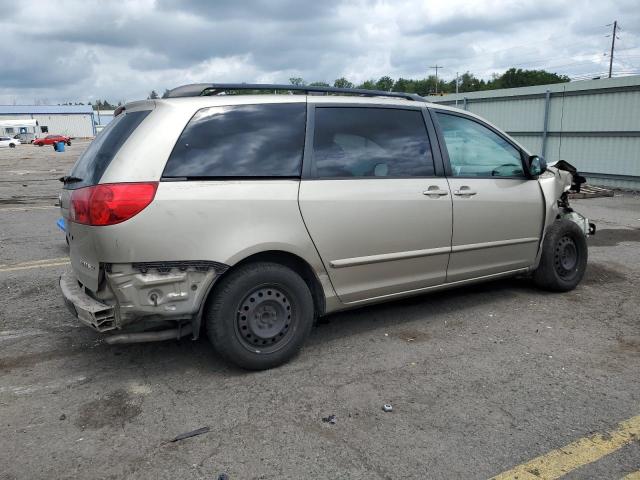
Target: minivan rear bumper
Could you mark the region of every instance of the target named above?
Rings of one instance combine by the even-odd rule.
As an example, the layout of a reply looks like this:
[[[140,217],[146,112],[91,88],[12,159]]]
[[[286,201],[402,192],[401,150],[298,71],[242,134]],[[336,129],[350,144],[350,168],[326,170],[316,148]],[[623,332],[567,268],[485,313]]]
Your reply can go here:
[[[99,332],[104,332],[115,329],[117,327],[114,307],[100,302],[86,294],[71,271],[67,271],[59,278],[59,283],[63,298],[68,309],[81,322]]]

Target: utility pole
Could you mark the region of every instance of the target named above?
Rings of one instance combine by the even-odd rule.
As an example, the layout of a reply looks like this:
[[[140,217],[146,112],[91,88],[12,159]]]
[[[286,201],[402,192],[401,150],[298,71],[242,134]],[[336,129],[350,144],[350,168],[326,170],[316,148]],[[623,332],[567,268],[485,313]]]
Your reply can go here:
[[[615,41],[616,37],[617,25],[617,21],[616,19],[613,23],[613,28],[612,39],[610,55],[609,72],[608,78],[612,78],[612,70],[614,54]]]
[[[436,80],[435,91],[436,96],[438,92],[438,69],[444,68],[442,67],[444,66],[440,66],[436,64],[436,65],[428,67],[435,69],[435,78]]]
[[[460,73],[456,72],[456,99],[455,104],[457,108],[458,104],[458,98],[457,96],[459,92],[459,74]]]

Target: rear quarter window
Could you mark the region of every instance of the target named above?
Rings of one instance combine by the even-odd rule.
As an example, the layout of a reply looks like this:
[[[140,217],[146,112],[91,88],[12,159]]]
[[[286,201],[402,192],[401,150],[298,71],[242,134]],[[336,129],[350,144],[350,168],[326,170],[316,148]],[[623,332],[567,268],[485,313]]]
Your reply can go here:
[[[299,177],[301,173],[306,117],[306,105],[302,103],[287,103],[285,104],[263,104],[205,108],[197,112],[187,125],[178,140],[171,154],[164,171],[162,178],[278,177]]]
[[[145,110],[120,114],[115,118],[100,132],[78,160],[72,169],[71,176],[78,177],[81,181],[66,184],[65,188],[74,189],[97,184],[116,154],[133,132],[148,115],[151,111]]]

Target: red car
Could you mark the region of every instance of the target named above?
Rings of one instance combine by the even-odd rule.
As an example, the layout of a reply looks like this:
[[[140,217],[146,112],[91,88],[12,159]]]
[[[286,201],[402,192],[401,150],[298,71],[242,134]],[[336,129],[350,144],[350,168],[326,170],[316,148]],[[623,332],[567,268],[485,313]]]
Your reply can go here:
[[[43,146],[44,145],[53,145],[59,142],[63,142],[70,146],[71,144],[71,138],[67,136],[61,135],[48,135],[47,137],[35,139],[33,142],[33,145]]]

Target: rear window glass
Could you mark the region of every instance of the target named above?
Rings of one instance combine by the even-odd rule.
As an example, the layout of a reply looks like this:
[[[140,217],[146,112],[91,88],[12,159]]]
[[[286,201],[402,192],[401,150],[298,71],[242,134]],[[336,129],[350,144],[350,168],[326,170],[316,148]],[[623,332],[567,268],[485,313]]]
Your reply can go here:
[[[114,118],[96,137],[76,163],[70,175],[82,179],[81,181],[66,184],[65,188],[74,189],[97,184],[107,168],[119,150],[133,132],[150,112],[149,110],[121,114]]]
[[[174,148],[163,173],[163,178],[274,177],[299,177],[301,173],[302,158],[304,146],[306,107],[302,102],[288,104],[264,104],[206,108],[197,112],[185,128]]]

